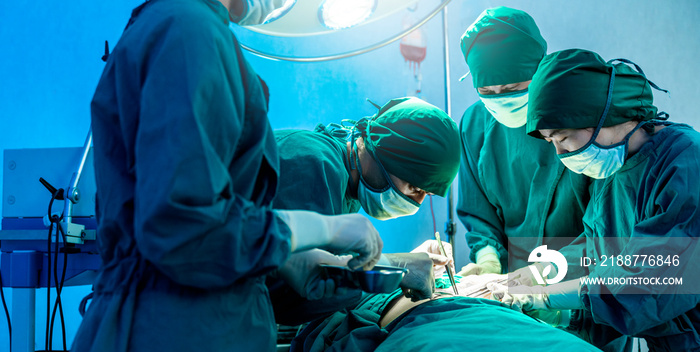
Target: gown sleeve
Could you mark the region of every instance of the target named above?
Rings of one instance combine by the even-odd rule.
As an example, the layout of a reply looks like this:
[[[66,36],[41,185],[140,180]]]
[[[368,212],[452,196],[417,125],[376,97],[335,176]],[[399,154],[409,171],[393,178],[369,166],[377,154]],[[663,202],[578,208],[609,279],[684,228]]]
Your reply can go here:
[[[607,285],[589,284],[582,287],[584,305],[591,310],[596,321],[610,325],[626,335],[637,335],[646,330],[668,322],[695,308],[700,302],[697,283],[700,278],[700,266],[697,259],[700,254],[700,247],[696,238],[700,231],[700,184],[695,181],[700,171],[700,160],[689,149],[681,152],[671,160],[666,159],[656,163],[656,171],[652,168],[642,180],[634,180],[641,186],[637,201],[641,206],[636,215],[639,220],[634,226],[632,236],[624,241],[619,240],[610,248],[600,250],[603,255],[640,255],[670,257],[678,255],[678,264],[662,265],[631,265],[627,267],[598,265],[591,271],[590,278],[600,278],[613,277],[633,280],[643,278],[682,278],[685,285],[646,285],[638,284]],[[612,210],[630,206],[621,194],[612,194]],[[615,224],[610,224],[607,232],[614,231]],[[602,218],[609,214],[593,214]],[[611,243],[607,237],[602,244]],[[620,215],[618,222],[625,221]]]
[[[489,245],[495,247],[500,256],[502,268],[507,266],[507,254],[505,246],[507,240],[503,230],[503,221],[496,208],[488,199],[480,183],[478,167],[479,154],[484,138],[484,116],[480,116],[477,110],[472,106],[465,113],[460,122],[460,130],[462,150],[461,155],[461,163],[458,175],[459,195],[456,211],[459,218],[467,230],[466,238],[470,251],[470,261],[476,262],[475,254],[481,249]]]

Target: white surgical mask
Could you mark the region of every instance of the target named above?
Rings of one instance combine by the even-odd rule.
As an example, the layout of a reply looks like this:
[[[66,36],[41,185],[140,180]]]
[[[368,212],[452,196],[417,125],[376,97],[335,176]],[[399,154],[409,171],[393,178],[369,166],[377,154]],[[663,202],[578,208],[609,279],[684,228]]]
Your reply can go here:
[[[362,171],[356,151],[355,154],[355,162],[358,169],[360,180],[358,187],[358,197],[361,205],[367,214],[379,220],[385,220],[414,214],[418,211],[420,204],[410,198],[401,192],[397,190],[395,186],[379,161],[375,157],[375,160],[382,170],[388,185],[382,189],[376,189],[369,185],[364,179],[362,175]]]
[[[264,23],[268,16],[277,9],[283,7],[288,0],[243,0],[245,8],[241,19],[237,21],[237,24],[242,26],[249,25],[258,25]]]
[[[523,126],[527,122],[528,99],[528,89],[518,91],[492,95],[486,95],[478,94],[481,100],[484,104],[486,108],[498,122],[510,128],[517,128]]]

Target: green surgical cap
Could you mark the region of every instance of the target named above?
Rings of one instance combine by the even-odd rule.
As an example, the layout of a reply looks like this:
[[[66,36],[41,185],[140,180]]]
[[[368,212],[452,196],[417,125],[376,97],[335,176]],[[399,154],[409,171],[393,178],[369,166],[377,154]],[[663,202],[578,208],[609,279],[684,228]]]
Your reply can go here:
[[[460,42],[461,48],[473,79],[474,88],[480,87],[516,83],[530,80],[535,72],[540,61],[546,55],[547,45],[531,16],[522,11],[505,7],[496,7],[484,11],[462,36]]]
[[[460,139],[457,125],[447,114],[440,109],[420,99],[413,97],[392,99],[381,108],[375,116],[361,120],[357,126],[370,153],[377,158],[387,172],[417,187],[440,196],[445,196],[458,171],[460,163]]]
[[[613,126],[632,120],[645,121],[656,117],[657,109],[653,104],[653,97],[650,85],[645,76],[624,63],[608,64],[596,53],[580,49],[569,49],[547,55],[542,61],[529,87],[529,97],[527,119],[527,133],[536,137],[541,137],[538,130],[545,129],[567,129],[596,128],[606,106],[611,75],[614,66],[615,74],[611,103],[603,127]]]

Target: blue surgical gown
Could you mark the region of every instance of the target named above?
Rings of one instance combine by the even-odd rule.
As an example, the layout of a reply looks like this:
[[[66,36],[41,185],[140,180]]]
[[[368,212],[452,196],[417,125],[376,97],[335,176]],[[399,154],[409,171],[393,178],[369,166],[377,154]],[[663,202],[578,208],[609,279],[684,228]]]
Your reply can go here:
[[[290,229],[270,210],[278,180],[278,156],[267,114],[267,103],[262,82],[246,61],[229,26],[227,9],[216,0],[153,0],[136,9],[118,44],[110,55],[91,104],[97,193],[97,240],[103,263],[94,286],[94,296],[74,341],[72,351],[262,351],[275,349],[275,324],[264,276],[287,260],[290,249]]]
[[[687,239],[700,236],[700,184],[697,179],[700,174],[700,133],[685,125],[670,124],[651,136],[638,152],[629,158],[618,172],[607,178],[595,182],[592,188],[592,198],[584,218],[586,233],[589,238],[588,257],[600,259],[602,255],[637,254],[679,254],[689,248],[673,248],[680,244],[692,244]],[[630,285],[585,285],[583,300],[597,322],[610,325],[625,334],[645,337],[651,351],[700,351],[700,306],[700,294],[628,294]],[[596,265],[591,271],[590,278],[623,277],[638,276],[639,266],[632,265],[628,268]],[[643,270],[656,270],[669,277],[682,277],[681,268],[696,278],[699,267],[696,255],[690,262],[678,267],[653,268]],[[634,239],[653,240],[654,246],[628,248],[635,245]],[[697,282],[686,282],[688,286],[693,285],[697,289]]]
[[[351,194],[349,183],[351,179],[346,140],[333,137],[322,124],[311,130],[279,130],[274,132],[278,147],[280,164],[280,176],[278,192],[272,204],[275,209],[314,211],[325,215],[338,215],[358,212],[361,206],[358,199]],[[303,298],[281,280],[271,277],[267,281],[273,304],[276,319],[280,324],[295,325],[323,317],[341,309],[357,304],[361,296],[361,290],[350,290],[345,294],[325,299],[310,301]]]

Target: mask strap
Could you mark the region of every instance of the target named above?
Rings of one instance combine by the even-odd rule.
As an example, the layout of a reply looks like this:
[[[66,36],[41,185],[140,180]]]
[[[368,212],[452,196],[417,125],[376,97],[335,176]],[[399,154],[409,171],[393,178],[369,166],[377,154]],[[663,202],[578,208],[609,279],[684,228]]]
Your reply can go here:
[[[606,104],[604,110],[597,126],[590,141],[587,143],[586,147],[592,143],[596,138],[603,126],[607,116],[612,99],[614,83],[616,71],[614,66],[612,66],[611,78],[610,79]]]
[[[641,74],[650,85],[653,88],[659,91],[661,91],[670,95],[669,91],[665,89],[661,88],[653,82],[647,78],[640,66],[630,60],[622,58],[616,58],[618,59],[613,59],[608,61],[607,64],[612,64],[617,61],[628,64],[633,65],[637,71],[637,72]]]
[[[660,111],[662,112],[657,113],[656,118],[649,121],[641,122],[645,125],[641,127],[650,135],[654,133],[655,129],[655,122],[660,121],[665,121],[669,118],[669,114],[664,111]]]
[[[667,113],[668,112],[662,111],[658,113],[657,112],[656,119],[659,120],[666,121],[671,116]]]

